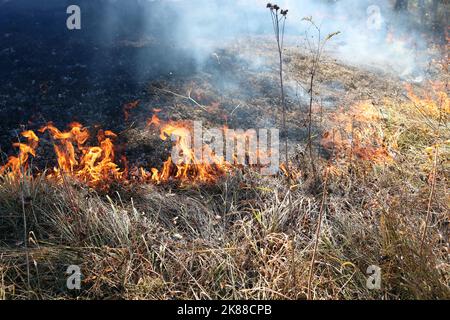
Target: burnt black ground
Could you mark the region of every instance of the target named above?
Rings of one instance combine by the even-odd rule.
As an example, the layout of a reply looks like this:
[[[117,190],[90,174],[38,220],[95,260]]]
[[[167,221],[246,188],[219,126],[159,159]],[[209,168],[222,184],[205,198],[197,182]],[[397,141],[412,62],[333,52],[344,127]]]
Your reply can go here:
[[[118,132],[126,130],[131,123],[124,121],[123,105],[136,100],[141,100],[140,110],[135,111],[134,120],[142,127],[154,108],[171,107],[170,115],[176,118],[180,113],[172,97],[149,90],[152,85],[171,88],[184,95],[189,85],[202,86],[207,92],[194,97],[202,104],[208,105],[218,102],[223,110],[217,110],[206,118],[224,124],[222,114],[234,114],[226,122],[241,128],[252,127],[263,124],[257,117],[269,118],[272,125],[275,120],[260,110],[243,107],[241,101],[253,100],[254,106],[261,104],[258,99],[272,99],[278,95],[277,83],[258,75],[263,70],[258,66],[253,69],[239,57],[221,50],[214,54],[201,52],[203,48],[190,48],[191,44],[175,39],[183,34],[177,22],[177,15],[173,8],[161,2],[147,2],[144,7],[133,1],[111,3],[103,0],[91,1],[72,1],[50,0],[43,4],[28,0],[20,0],[11,2],[0,2],[0,114],[0,147],[2,163],[8,155],[18,152],[12,146],[12,142],[17,141],[18,133],[26,129],[37,130],[51,120],[59,129],[65,129],[70,122],[77,121],[90,128],[100,127]],[[77,3],[82,9],[82,30],[71,30],[66,29],[67,6]],[[134,160],[147,151],[146,146],[137,146],[130,141],[129,136],[122,135],[118,144],[127,143],[128,155]],[[114,25],[107,29],[104,22],[112,11],[116,17]],[[51,158],[52,152],[40,152],[40,161],[47,165]],[[195,114],[201,118],[206,115],[184,110],[183,115],[190,120]],[[159,18],[147,21],[145,11]],[[48,155],[49,159],[44,159],[42,155]],[[45,140],[39,144],[45,147]],[[251,75],[254,82],[249,81]]]
[[[63,128],[71,121],[78,121],[86,125],[102,124],[116,130],[122,126],[122,106],[126,103],[141,98],[146,94],[145,88],[149,81],[166,79],[183,72],[192,72],[194,66],[193,57],[161,40],[170,38],[160,32],[155,24],[155,34],[147,37],[157,36],[157,45],[136,47],[118,44],[121,40],[136,41],[142,37],[139,21],[135,21],[135,25],[121,25],[117,27],[118,32],[107,39],[99,22],[104,8],[101,1],[76,1],[83,5],[82,18],[82,30],[70,31],[66,28],[66,7],[74,1],[45,1],[45,4],[21,0],[0,4],[0,75],[1,79],[0,94],[0,144],[4,150],[8,150],[11,141],[22,126],[37,128],[48,120]],[[147,64],[140,64],[139,56],[145,56]],[[138,8],[129,8],[130,12]]]
[[[144,7],[135,1],[117,2],[77,0],[79,1],[52,0],[39,3],[29,0],[19,0],[10,2],[0,2],[0,111],[2,116],[0,120],[0,144],[3,158],[12,152],[11,142],[17,140],[17,133],[25,129],[36,130],[49,121],[54,122],[57,127],[64,129],[70,122],[77,121],[89,127],[98,125],[118,132],[126,128],[122,110],[124,104],[137,100],[146,101],[149,110],[154,102],[161,102],[160,98],[149,97],[148,87],[152,84],[176,83],[175,85],[188,83],[193,75],[205,79],[198,68],[208,69],[209,80],[217,88],[216,92],[225,92],[231,83],[236,87],[248,87],[248,81],[239,74],[244,63],[235,57],[221,57],[221,63],[217,64],[215,56],[206,55],[199,68],[198,53],[202,49],[191,50],[190,44],[174,40],[180,33],[177,16],[170,6],[160,2],[147,2]],[[82,9],[82,30],[69,31],[66,27],[66,8],[71,4],[78,4]],[[112,11],[117,17],[111,29],[106,28],[104,22]],[[159,18],[147,22],[143,8]],[[253,113],[239,109],[236,114],[244,112],[242,119],[252,119]],[[140,120],[145,121],[147,114]]]
[[[44,4],[31,0],[0,1],[0,150],[2,162],[10,154],[17,151],[12,148],[12,142],[16,141],[18,132],[27,129],[37,130],[50,120],[59,128],[63,129],[74,120],[90,128],[100,127],[120,133],[118,145],[126,144],[127,156],[132,162],[149,156],[155,143],[143,129],[154,108],[163,109],[162,118],[201,120],[220,127],[226,124],[233,128],[259,128],[280,127],[280,110],[277,56],[273,36],[258,37],[257,33],[247,38],[244,31],[239,38],[219,39],[218,49],[194,47],[192,43],[180,41],[183,35],[173,4],[192,11],[188,4],[205,0],[174,2],[145,2],[144,6],[136,0],[110,2],[105,0],[47,0]],[[324,65],[317,82],[322,84],[320,103],[326,108],[333,108],[364,99],[377,99],[398,94],[401,90],[401,82],[388,76],[341,64],[330,58]],[[307,60],[295,46],[285,52],[285,81],[289,113],[288,118],[289,138],[297,142],[304,140],[306,131],[305,118],[309,98],[306,90],[300,90],[298,82],[307,87],[309,76],[305,67]],[[82,7],[82,30],[69,31],[66,27],[66,8],[73,3]],[[203,111],[191,102],[149,89],[153,86],[169,89],[185,96],[191,89],[194,98],[209,110]],[[123,105],[137,100],[142,101],[128,122],[124,120]],[[105,24],[112,12],[116,18],[112,25]],[[158,19],[148,20],[149,13]],[[52,158],[52,152],[41,154]],[[227,21],[231,26],[236,21]],[[46,166],[48,159],[42,159]]]

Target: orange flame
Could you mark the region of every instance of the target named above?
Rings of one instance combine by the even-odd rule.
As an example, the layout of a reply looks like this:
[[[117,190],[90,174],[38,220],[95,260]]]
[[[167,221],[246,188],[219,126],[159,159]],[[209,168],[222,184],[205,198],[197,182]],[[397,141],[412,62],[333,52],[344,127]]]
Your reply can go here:
[[[151,174],[141,168],[141,177],[145,180],[150,180],[156,183],[164,183],[173,180],[196,183],[194,182],[211,183],[216,182],[218,178],[230,171],[231,166],[225,162],[222,156],[217,155],[207,146],[203,146],[199,153],[192,146],[192,138],[190,124],[183,121],[176,121],[162,122],[155,113],[147,122],[148,126],[153,125],[159,127],[160,133],[160,137],[164,142],[170,137],[176,137],[175,144],[175,148],[178,150],[179,160],[175,163],[170,155],[164,163],[161,171],[155,168],[151,168]],[[204,157],[208,157],[209,161],[203,161]]]
[[[113,132],[100,130],[97,135],[99,146],[88,147],[84,145],[89,138],[89,134],[88,130],[78,123],[72,123],[68,131],[62,132],[51,124],[47,125],[40,130],[41,133],[48,131],[54,140],[54,149],[57,157],[58,167],[54,169],[53,177],[60,178],[64,175],[68,175],[76,178],[81,181],[88,183],[88,185],[99,187],[105,187],[112,181],[121,178],[123,173],[119,169],[118,165],[114,163],[115,154],[112,139],[117,137]]]
[[[256,142],[256,131],[252,130],[245,132],[230,130],[224,126],[223,131],[226,138],[236,143],[237,148],[232,150],[231,159],[224,159],[224,155],[220,153],[202,140],[199,146],[195,146],[195,141],[192,136],[193,129],[191,123],[186,121],[161,121],[156,114],[148,121],[148,125],[158,127],[160,134],[160,138],[165,142],[170,136],[174,143],[174,152],[163,164],[161,169],[151,168],[149,172],[142,168],[138,169],[138,180],[158,184],[173,181],[184,183],[213,183],[236,168],[242,168],[243,162],[247,163],[251,166],[266,165],[270,159],[268,155],[260,154],[258,150],[250,150],[250,141]],[[85,183],[89,186],[100,189],[108,189],[112,182],[128,183],[130,177],[127,173],[132,172],[131,177],[136,178],[135,170],[129,170],[126,156],[121,156],[121,162],[126,168],[122,170],[115,161],[115,152],[114,141],[118,136],[110,130],[99,130],[96,136],[97,144],[89,147],[88,142],[93,140],[88,129],[79,123],[75,122],[69,125],[67,130],[61,131],[53,123],[49,123],[38,130],[39,134],[48,134],[51,138],[56,158],[56,164],[46,177],[57,182],[63,182],[65,177],[69,177],[77,181]],[[36,156],[39,138],[33,131],[25,131],[21,135],[27,139],[27,143],[18,143],[14,144],[19,150],[18,157],[11,156],[6,164],[0,168],[0,176],[21,177],[29,168],[28,160],[30,156]],[[161,112],[156,108],[154,112]]]
[[[39,139],[33,131],[29,130],[21,133],[21,137],[22,136],[27,139],[27,143],[14,143],[13,146],[19,148],[18,156],[10,156],[7,163],[4,166],[0,167],[0,175],[4,175],[6,173],[10,178],[17,177],[22,177],[28,169],[28,162],[30,155],[34,157],[36,156],[36,149],[38,145]]]
[[[388,162],[392,160],[391,156],[386,145],[384,144],[382,135],[373,124],[380,120],[380,114],[368,100],[353,106],[346,112],[341,108],[333,115],[332,120],[341,127],[337,130],[325,132],[322,137],[321,144],[325,149],[332,151],[337,155],[348,157],[350,158],[355,157],[364,160],[375,162]]]
[[[436,82],[430,82],[430,86],[431,90],[425,93],[423,97],[418,96],[414,91],[413,87],[409,84],[405,86],[408,94],[409,99],[413,102],[416,107],[418,107],[421,112],[426,115],[438,119],[443,119],[443,117],[448,117],[450,114],[450,98],[448,95],[446,86],[444,83],[435,81]]]
[[[123,106],[123,110],[125,121],[128,121],[130,116],[131,111],[137,107],[139,105],[140,101],[141,100],[137,100],[126,104]]]

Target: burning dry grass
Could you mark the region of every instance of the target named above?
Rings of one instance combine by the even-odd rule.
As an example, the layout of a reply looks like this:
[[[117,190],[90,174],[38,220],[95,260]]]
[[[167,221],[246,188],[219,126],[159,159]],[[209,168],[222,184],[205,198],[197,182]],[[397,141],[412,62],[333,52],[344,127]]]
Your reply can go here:
[[[317,299],[449,299],[448,228],[449,99],[445,85],[435,82],[426,93],[409,86],[407,97],[382,96],[371,99],[366,96],[358,103],[325,113],[322,126],[332,129],[323,130],[321,148],[328,152],[327,159],[316,156],[317,172],[312,172],[308,156],[301,152],[292,157],[290,172],[282,165],[283,176],[263,177],[251,169],[229,166],[225,170],[207,171],[214,179],[200,180],[201,167],[170,167],[152,170],[142,177],[138,169],[118,165],[113,144],[117,136],[109,131],[99,131],[95,136],[80,124],[73,124],[64,132],[50,124],[36,132],[26,131],[22,134],[18,156],[11,156],[1,172],[0,191],[0,299],[52,298],[203,299]],[[57,161],[54,169],[37,171],[30,160],[37,155],[38,145],[43,135],[50,137]],[[66,287],[66,267],[79,264],[83,275],[82,291],[69,291]],[[380,266],[382,273],[382,290],[368,290],[366,269],[371,265]],[[183,122],[166,122],[154,117],[150,121],[165,139],[171,130],[184,130]],[[311,285],[308,280],[316,240],[318,240]],[[182,173],[186,173],[182,184],[173,184]],[[316,239],[319,215],[323,225]],[[135,106],[130,104],[124,111],[130,112]],[[319,173],[328,171],[327,180]],[[286,175],[290,175],[291,185],[287,183]],[[139,178],[131,177],[137,170]]]
[[[188,188],[175,192],[150,185],[121,191],[108,197],[100,196],[94,192],[71,185],[63,188],[48,184],[45,180],[3,181],[1,192],[1,234],[5,235],[9,244],[1,254],[2,293],[5,298],[52,298],[57,297],[155,299],[182,298],[302,299],[306,297],[308,270],[321,200],[301,189],[288,190],[284,180],[259,177],[249,173],[228,178],[208,189]],[[437,219],[429,229],[429,237],[423,254],[419,254],[418,230],[426,208],[426,195],[414,194],[407,187],[398,183],[399,173],[387,169],[383,172],[375,170],[369,177],[355,173],[330,182],[312,289],[316,299],[385,298],[448,298],[448,267],[445,263],[446,243],[438,237],[444,221],[445,204],[438,200],[432,207]],[[65,289],[65,268],[71,264],[80,264],[83,274],[83,291],[70,292]],[[372,264],[378,264],[383,269],[383,287],[381,291],[369,291],[366,287],[365,269]],[[30,263],[30,285],[27,284],[26,260],[21,235],[23,230],[22,209],[26,214]],[[20,198],[22,191],[26,202],[23,210]]]

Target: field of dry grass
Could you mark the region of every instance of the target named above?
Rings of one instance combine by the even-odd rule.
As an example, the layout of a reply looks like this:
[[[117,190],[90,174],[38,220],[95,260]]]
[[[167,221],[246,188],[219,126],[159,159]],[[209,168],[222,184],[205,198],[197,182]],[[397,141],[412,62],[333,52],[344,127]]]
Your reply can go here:
[[[114,184],[107,192],[90,188],[67,175],[60,184],[47,180],[44,175],[15,177],[3,175],[0,182],[0,299],[307,299],[449,299],[450,266],[448,262],[449,195],[448,189],[450,145],[448,139],[449,99],[445,93],[448,88],[435,86],[435,90],[410,90],[409,95],[396,99],[391,96],[363,97],[351,106],[343,105],[345,112],[339,109],[316,110],[314,120],[318,128],[312,160],[300,142],[292,145],[291,182],[282,174],[272,177],[260,176],[250,169],[235,169],[212,185],[167,183],[163,185],[143,184]],[[67,265],[80,265],[83,277],[81,290],[70,291],[66,287]],[[367,268],[371,265],[380,266],[382,274],[381,290],[367,289]],[[382,94],[382,89],[370,88]]]
[[[76,1],[82,8],[82,30],[66,30],[67,1],[0,1],[0,71],[3,83],[0,87],[0,285],[0,300],[180,300],[214,299],[321,300],[450,300],[449,230],[450,226],[450,108],[448,64],[449,30],[447,25],[448,1],[387,1],[375,6],[369,1],[289,1],[289,12],[264,2],[254,1]],[[199,161],[191,148],[184,148],[192,163],[181,164],[170,161],[170,150],[187,136],[193,121],[201,121],[204,128],[244,129],[275,128],[280,129],[280,171],[272,176],[262,175],[257,164],[244,165],[216,160],[209,166]],[[78,266],[82,276],[80,289],[69,289],[67,267]],[[380,288],[372,288],[370,268],[380,270]],[[382,12],[380,26],[368,26],[375,8]],[[168,138],[175,130],[182,136],[175,141]],[[301,19],[300,15],[309,11],[314,16]],[[401,2],[408,8],[393,8]]]

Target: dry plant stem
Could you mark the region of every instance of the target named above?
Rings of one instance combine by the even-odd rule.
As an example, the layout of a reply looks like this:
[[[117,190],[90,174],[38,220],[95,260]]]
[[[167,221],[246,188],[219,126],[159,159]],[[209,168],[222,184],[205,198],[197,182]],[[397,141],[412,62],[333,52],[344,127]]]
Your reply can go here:
[[[284,89],[283,74],[282,49],[279,49],[279,53],[280,75],[280,83],[281,91],[282,113],[282,124],[285,137],[285,156],[286,168],[289,174],[290,170],[289,168],[288,147],[288,134],[286,126],[286,106]],[[290,182],[290,178],[288,174],[289,180]]]
[[[317,172],[313,156],[312,143],[313,145],[312,129],[312,125],[313,119],[312,119],[314,96],[314,82],[318,71],[319,73],[321,59],[326,43],[332,38],[341,32],[330,33],[326,38],[322,40],[321,30],[319,26],[312,20],[312,17],[306,17],[301,20],[306,21],[316,30],[318,38],[317,43],[312,43],[309,39],[309,35],[307,30],[306,33],[306,40],[310,51],[312,55],[312,60],[311,65],[309,68],[310,79],[309,88],[310,97],[308,115],[308,141],[307,146],[309,149],[309,155],[312,169],[315,176]]]
[[[314,160],[313,162],[312,147],[312,116],[313,96],[313,87],[314,83],[315,71],[313,71],[312,73],[311,71],[310,85],[310,89],[309,87],[310,93],[309,113],[308,130],[308,145],[311,164],[314,174],[316,172],[315,167]]]
[[[30,279],[30,266],[28,246],[27,231],[26,213],[25,208],[24,189],[23,191],[24,185],[23,181],[20,185],[21,185],[21,195],[22,209],[24,228],[23,233],[25,250],[26,256],[27,279],[27,283],[29,288],[31,288]]]
[[[286,126],[286,104],[284,88],[283,69],[283,56],[282,58],[284,43],[284,33],[286,16],[279,14],[278,10],[271,10],[271,14],[275,37],[276,37],[279,62],[279,73],[281,94],[282,114],[282,122],[283,132],[285,136],[285,157],[286,169],[289,174],[290,170],[289,167],[288,148],[288,134]],[[288,174],[289,185],[290,183],[290,175]],[[279,25],[281,21],[281,26]]]
[[[426,241],[427,232],[431,219],[431,209],[432,201],[434,196],[436,183],[437,167],[438,151],[439,153],[438,146],[436,146],[434,159],[433,166],[432,177],[432,181],[430,193],[428,201],[427,212],[426,220],[423,232],[421,237],[420,254],[422,256],[423,252],[424,245]]]
[[[181,98],[187,100],[191,102],[203,110],[203,111],[208,112],[208,111],[204,106],[199,103],[194,99],[191,96],[191,92],[189,91],[187,96],[176,93],[166,89],[158,88],[154,87],[158,90],[167,94],[170,94],[176,97]]]
[[[327,191],[328,174],[329,172],[328,167],[325,170],[325,176],[323,184],[322,198],[321,203],[315,236],[315,239],[312,258],[311,258],[309,275],[308,280],[307,299],[309,300],[313,299],[312,288],[312,280],[314,273],[314,267],[316,256],[321,229],[321,226],[325,204],[327,194],[326,189]]]
[[[353,166],[353,162],[354,144],[354,135],[355,137],[354,130],[354,117],[352,117],[351,126],[351,138],[350,153],[349,158],[350,156],[349,165],[350,170]]]
[[[28,246],[28,241],[27,222],[26,218],[25,201],[24,191],[25,185],[25,169],[22,164],[21,162],[20,164],[20,168],[22,177],[20,181],[21,199],[21,205],[22,209],[23,221],[24,226],[23,233],[26,259],[27,281],[28,287],[31,288],[30,277],[30,266]],[[20,137],[21,136],[17,135],[19,141],[20,143]]]

